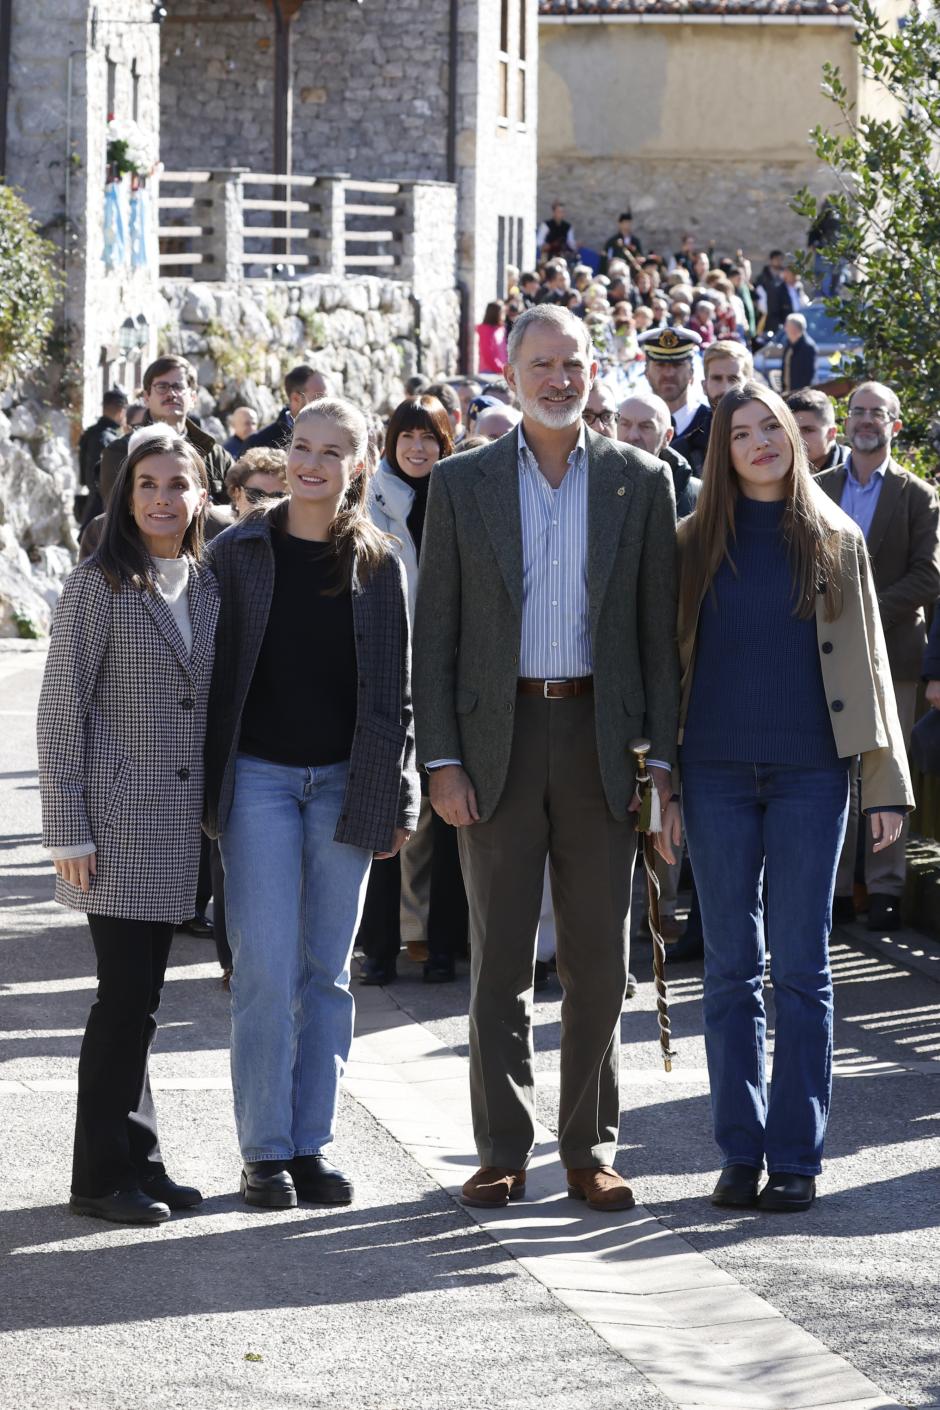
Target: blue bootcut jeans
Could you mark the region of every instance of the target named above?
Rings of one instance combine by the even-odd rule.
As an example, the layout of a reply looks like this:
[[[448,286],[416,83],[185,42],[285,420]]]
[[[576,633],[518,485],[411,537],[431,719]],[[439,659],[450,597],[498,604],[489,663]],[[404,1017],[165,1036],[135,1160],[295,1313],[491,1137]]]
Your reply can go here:
[[[371,860],[370,851],[333,841],[348,775],[348,762],[319,767],[289,767],[238,754],[233,805],[220,845],[225,872],[227,932],[233,956],[231,1063],[236,1124],[242,1156],[248,1162],[320,1153],[333,1139],[339,1084],[353,1038],[354,1002],[349,990],[351,952],[362,909]]]
[[[848,772],[844,766],[823,769],[730,763],[687,763],[682,765],[682,804],[690,858],[701,905],[705,953],[703,1014],[715,1136],[725,1165],[738,1164],[810,1176],[819,1174],[831,1094],[833,999],[828,947],[835,876],[845,830],[848,798]],[[769,1093],[766,1075],[766,1020],[763,992],[765,930],[770,953],[776,1019],[773,1075]],[[767,917],[762,916],[762,877],[767,870]]]

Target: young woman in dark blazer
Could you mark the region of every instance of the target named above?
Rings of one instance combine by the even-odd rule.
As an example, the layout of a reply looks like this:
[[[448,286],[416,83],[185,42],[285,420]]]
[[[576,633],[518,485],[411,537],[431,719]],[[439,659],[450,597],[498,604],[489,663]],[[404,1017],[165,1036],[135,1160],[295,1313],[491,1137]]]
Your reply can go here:
[[[355,406],[323,398],[307,405],[295,420],[286,467],[290,500],[246,518],[212,543],[210,559],[223,596],[207,741],[207,832],[219,838],[226,879],[226,916],[232,955],[232,1068],[236,1122],[243,1161],[241,1191],[250,1205],[288,1208],[301,1199],[348,1204],[353,1182],[325,1158],[334,1133],[339,1081],[350,1049],[354,1011],[348,972],[372,858],[394,856],[417,824],[419,803],[410,700],[408,612],[403,574],[389,540],[371,523],[366,506],[367,423]]]
[[[828,950],[834,882],[846,823],[849,761],[861,754],[863,801],[877,851],[892,843],[913,798],[868,556],[860,529],[815,485],[793,415],[777,394],[753,382],[727,393],[715,409],[697,512],[680,525],[679,651],[683,673],[680,733],[682,808],[702,911],[705,951],[703,1013],[715,1135],[724,1162],[712,1203],[793,1212],[811,1205],[822,1157],[831,1093],[833,995]],[[765,946],[770,949],[775,1011],[773,1079],[768,1081],[763,986]],[[767,912],[763,913],[762,880],[766,876]]]
[[[67,579],[56,611],[37,717],[44,844],[51,849],[57,874],[56,900],[86,913],[96,954],[98,987],[81,1048],[71,1204],[73,1211],[125,1223],[158,1223],[202,1200],[198,1190],[171,1181],[161,1158],[147,1063],[174,926],[191,917],[195,906],[203,801],[203,747],[218,605],[214,579],[200,563],[208,485],[203,460],[188,442],[166,430],[146,428],[133,442],[116,481],[100,545]]]

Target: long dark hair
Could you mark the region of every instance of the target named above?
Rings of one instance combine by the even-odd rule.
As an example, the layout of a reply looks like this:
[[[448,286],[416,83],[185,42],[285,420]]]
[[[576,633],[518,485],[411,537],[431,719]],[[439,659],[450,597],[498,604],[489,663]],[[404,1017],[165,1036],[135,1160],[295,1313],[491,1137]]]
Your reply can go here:
[[[351,589],[354,568],[361,583],[365,583],[373,572],[393,555],[391,540],[374,525],[368,510],[368,485],[374,462],[370,454],[368,421],[356,406],[342,398],[321,398],[307,404],[294,419],[293,436],[305,421],[318,417],[330,420],[342,430],[351,443],[355,460],[363,462],[363,469],[348,485],[341,505],[329,528],[330,538],[336,554],[337,571],[334,582],[327,591],[329,595],[338,595]],[[270,511],[274,526],[286,531],[289,503],[287,499]]]
[[[731,432],[733,415],[738,409],[756,400],[763,403],[784,428],[792,451],[792,467],[788,481],[782,531],[789,550],[796,606],[793,614],[806,620],[814,615],[817,593],[825,593],[825,620],[833,620],[841,611],[841,544],[839,531],[829,525],[819,505],[820,492],[813,482],[806,453],[792,413],[778,394],[762,384],[750,381],[725,393],[715,408],[702,475],[702,488],[694,515],[686,522],[680,591],[681,614],[685,623],[693,622],[704,594],[708,591],[723,560],[733,564],[730,548],[735,536],[735,506],[739,491],[731,456]]]
[[[179,460],[196,484],[208,494],[208,480],[204,460],[188,440],[168,431],[165,435],[152,434],[142,438],[121,464],[112,489],[99,545],[90,560],[97,564],[114,592],[119,592],[125,583],[140,590],[157,591],[153,563],[131,511],[135,467],[153,455],[169,455]],[[181,553],[199,561],[203,551],[206,504],[193,517],[183,536]]]

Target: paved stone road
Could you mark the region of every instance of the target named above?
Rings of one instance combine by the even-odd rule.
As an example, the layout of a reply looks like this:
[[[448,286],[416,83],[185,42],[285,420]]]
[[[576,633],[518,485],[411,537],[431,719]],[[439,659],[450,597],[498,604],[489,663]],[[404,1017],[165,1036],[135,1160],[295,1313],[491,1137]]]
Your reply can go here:
[[[465,1079],[467,984],[427,988],[408,973],[388,992],[361,991],[359,1034],[342,1109],[339,1156],[357,1175],[357,1202],[350,1210],[250,1214],[234,1195],[238,1171],[227,1071],[227,998],[219,987],[211,946],[181,937],[175,948],[153,1068],[166,1150],[177,1178],[197,1180],[208,1196],[199,1213],[152,1231],[99,1227],[65,1211],[75,1063],[93,983],[92,953],[83,924],[51,903],[51,872],[40,849],[32,726],[42,650],[10,645],[0,657],[0,1405],[48,1410],[215,1410],[329,1406],[344,1410],[446,1410],[677,1406],[719,1410],[879,1410],[940,1405],[938,1338],[940,1223],[940,948],[907,934],[873,948],[866,937],[842,930],[834,939],[838,1013],[835,1100],[821,1199],[808,1215],[792,1218],[716,1212],[704,1199],[714,1175],[700,1019],[701,970],[690,965],[672,985],[679,1060],[670,1078],[661,1072],[648,982],[624,1013],[624,1107],[619,1165],[631,1175],[644,1207],[615,1221],[603,1221],[566,1201],[553,1146],[560,994],[549,989],[538,1003],[541,1138],[526,1204],[477,1222],[450,1197],[471,1157]],[[634,968],[648,980],[649,948],[638,946]]]

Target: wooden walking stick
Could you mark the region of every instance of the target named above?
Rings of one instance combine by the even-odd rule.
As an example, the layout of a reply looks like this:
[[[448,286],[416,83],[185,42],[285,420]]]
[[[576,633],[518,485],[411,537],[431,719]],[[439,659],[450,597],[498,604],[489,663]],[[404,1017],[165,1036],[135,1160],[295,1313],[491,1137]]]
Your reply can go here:
[[[660,1044],[666,1073],[671,1072],[674,1052],[671,1046],[671,1026],[668,1009],[668,996],[665,978],[665,943],[660,930],[660,885],[655,869],[654,835],[661,830],[662,820],[658,791],[647,767],[647,758],[651,745],[648,739],[634,739],[629,746],[636,761],[636,793],[640,800],[636,826],[643,839],[643,860],[647,878],[649,905],[649,924],[653,945],[653,965],[656,994]]]

